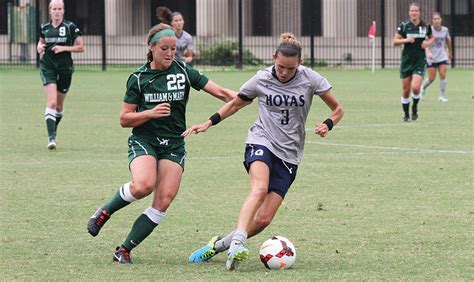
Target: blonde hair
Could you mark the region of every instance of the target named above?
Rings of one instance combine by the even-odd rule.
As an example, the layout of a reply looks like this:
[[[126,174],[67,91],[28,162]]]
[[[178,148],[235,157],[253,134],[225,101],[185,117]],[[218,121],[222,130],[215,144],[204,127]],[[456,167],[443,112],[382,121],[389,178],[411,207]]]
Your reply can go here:
[[[282,55],[286,57],[297,57],[301,59],[302,48],[301,44],[296,38],[294,34],[289,32],[285,32],[280,35],[280,41],[276,51],[275,50],[275,55],[276,57],[279,53]]]
[[[51,0],[48,6],[48,8],[51,8],[51,5],[55,3],[59,3],[62,4],[62,5],[64,9],[65,4],[64,4],[63,0]]]
[[[157,25],[156,25],[150,29],[150,30],[147,36],[147,45],[150,46],[152,45],[151,40],[154,35],[158,32],[163,31],[161,30],[171,29],[172,31],[172,27],[170,25],[161,23]],[[153,55],[151,50],[149,50],[147,54],[147,60],[148,62],[152,62],[153,60]]]

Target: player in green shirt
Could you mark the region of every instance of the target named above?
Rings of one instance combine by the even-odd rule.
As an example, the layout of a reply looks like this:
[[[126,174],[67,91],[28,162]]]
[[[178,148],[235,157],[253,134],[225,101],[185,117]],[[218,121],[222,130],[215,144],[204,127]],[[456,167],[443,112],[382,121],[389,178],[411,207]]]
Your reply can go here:
[[[133,263],[130,257],[131,250],[143,241],[163,219],[168,208],[178,192],[183,172],[186,154],[184,140],[181,134],[186,130],[185,117],[186,106],[189,96],[191,87],[197,90],[203,90],[217,98],[227,102],[233,99],[237,95],[234,91],[221,87],[196,70],[175,58],[176,46],[176,36],[170,25],[160,24],[151,29],[147,38],[147,43],[149,47],[148,62],[130,75],[120,115],[121,126],[134,128],[128,142],[129,168],[132,176],[132,180],[120,187],[118,191],[102,206],[92,215],[88,222],[88,232],[95,237],[112,214],[135,200],[141,199],[153,193],[153,202],[136,220],[128,236],[122,244],[115,249],[113,260],[123,264]]]
[[[403,90],[401,100],[402,107],[404,112],[403,120],[406,122],[410,121],[409,108],[410,102],[409,97],[411,91],[413,100],[412,113],[412,120],[418,119],[418,111],[417,106],[420,98],[419,94],[425,71],[426,61],[426,55],[424,49],[428,47],[433,42],[434,38],[432,34],[430,26],[424,23],[421,18],[420,4],[416,3],[412,3],[409,7],[409,20],[401,23],[398,28],[393,40],[394,46],[404,45],[402,53],[400,71],[400,77],[402,81]]]
[[[57,127],[63,116],[64,112],[64,101],[70,86],[73,72],[73,61],[71,57],[71,52],[84,52],[84,43],[79,29],[72,22],[64,20],[64,4],[62,0],[52,0],[49,4],[49,12],[51,21],[42,25],[40,37],[37,46],[37,52],[41,55],[40,66],[40,74],[47,97],[47,105],[45,111],[45,118],[48,134],[48,143],[47,148],[51,150],[56,149],[56,143]]]

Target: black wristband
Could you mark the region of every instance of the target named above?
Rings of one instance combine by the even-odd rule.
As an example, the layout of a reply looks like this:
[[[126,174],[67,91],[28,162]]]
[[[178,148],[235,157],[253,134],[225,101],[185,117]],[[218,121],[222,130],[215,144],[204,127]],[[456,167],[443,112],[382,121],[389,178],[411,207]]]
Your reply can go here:
[[[216,113],[212,115],[209,119],[211,121],[212,125],[216,125],[221,121],[221,117],[219,113],[217,111]]]
[[[328,131],[331,131],[334,125],[333,121],[329,118],[327,118],[323,123],[327,125],[328,129]]]

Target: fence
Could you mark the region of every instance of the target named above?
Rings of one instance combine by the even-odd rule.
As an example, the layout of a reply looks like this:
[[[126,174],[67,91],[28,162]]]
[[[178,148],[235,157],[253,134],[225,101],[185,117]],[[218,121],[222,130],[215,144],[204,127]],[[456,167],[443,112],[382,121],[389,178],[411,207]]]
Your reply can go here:
[[[408,18],[408,7],[412,0],[194,0],[64,0],[66,9],[65,18],[75,23],[82,30],[86,48],[86,53],[73,54],[76,66],[94,66],[104,68],[115,65],[138,65],[144,62],[147,49],[145,38],[150,27],[158,23],[155,13],[156,7],[165,6],[181,13],[185,20],[185,28],[193,37],[196,55],[194,64],[198,66],[210,66],[245,67],[255,65],[269,64],[280,34],[287,31],[293,32],[303,44],[304,64],[314,66],[340,66],[352,68],[371,67],[372,51],[367,33],[373,20],[377,22],[375,62],[378,68],[399,67],[401,47],[394,47],[391,42],[399,23]],[[0,0],[0,65],[35,67],[39,59],[36,49],[40,23],[48,22],[48,0]],[[422,19],[429,21],[433,12],[438,10],[443,16],[443,25],[449,27],[453,43],[453,54],[452,67],[474,67],[473,49],[474,43],[474,0],[418,0],[422,8]]]

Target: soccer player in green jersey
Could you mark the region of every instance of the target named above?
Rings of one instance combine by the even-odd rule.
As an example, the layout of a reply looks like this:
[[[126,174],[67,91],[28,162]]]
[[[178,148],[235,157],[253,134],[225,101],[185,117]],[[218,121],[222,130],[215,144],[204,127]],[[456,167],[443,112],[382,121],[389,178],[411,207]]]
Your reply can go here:
[[[47,97],[47,105],[45,111],[45,118],[48,135],[48,143],[47,148],[51,150],[56,149],[56,138],[58,125],[64,114],[64,101],[71,84],[73,69],[73,61],[71,57],[71,52],[84,52],[84,44],[81,32],[74,23],[64,20],[64,4],[62,0],[52,0],[49,4],[49,13],[52,21],[41,25],[41,34],[37,46],[37,52],[41,55],[40,66],[40,74]]]
[[[133,127],[128,143],[129,168],[131,173],[131,181],[126,183],[102,206],[89,219],[87,229],[92,236],[96,236],[105,223],[113,213],[133,202],[153,194],[152,204],[135,221],[130,232],[122,245],[117,247],[113,255],[113,260],[123,264],[133,263],[129,253],[144,240],[164,218],[167,210],[178,192],[184,168],[186,154],[184,139],[181,135],[186,129],[185,118],[186,105],[188,101],[191,88],[204,91],[223,101],[230,101],[237,95],[234,91],[221,87],[196,70],[182,62],[175,59],[176,43],[176,35],[170,25],[160,24],[151,29],[146,40],[150,50],[147,56],[148,62],[130,75],[120,115],[120,123],[122,127]]]
[[[402,93],[401,102],[404,113],[403,121],[407,122],[410,121],[409,109],[410,103],[409,97],[411,93],[413,99],[412,112],[412,120],[418,119],[418,103],[420,99],[420,90],[425,71],[426,61],[426,55],[424,49],[428,47],[434,40],[430,26],[424,23],[421,18],[420,4],[416,3],[412,3],[409,7],[409,20],[403,22],[398,26],[397,31],[393,39],[394,46],[404,45],[402,53],[400,71],[400,77],[402,81],[403,92]]]

